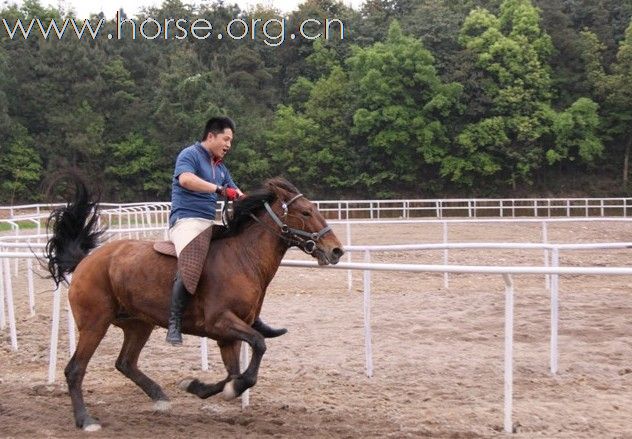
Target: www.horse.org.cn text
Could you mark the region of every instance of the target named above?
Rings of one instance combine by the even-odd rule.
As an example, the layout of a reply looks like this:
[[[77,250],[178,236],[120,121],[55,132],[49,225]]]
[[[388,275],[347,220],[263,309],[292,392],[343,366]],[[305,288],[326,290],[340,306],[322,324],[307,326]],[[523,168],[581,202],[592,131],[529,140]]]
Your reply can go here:
[[[225,25],[215,26],[209,20],[202,18],[191,20],[180,18],[167,18],[160,20],[149,17],[139,20],[120,16],[120,10],[111,23],[102,17],[95,23],[89,19],[84,20],[68,17],[62,20],[33,18],[29,20],[18,19],[14,21],[3,18],[0,32],[5,32],[8,37],[13,40],[19,39],[42,38],[51,40],[64,38],[121,40],[125,39],[166,40],[183,40],[190,39],[205,40],[210,39],[261,42],[273,48],[293,40],[316,40],[321,39],[330,40],[337,39],[342,41],[345,37],[346,29],[343,21],[336,18],[307,18],[293,25],[286,17],[265,19],[255,18],[248,19],[234,18]]]

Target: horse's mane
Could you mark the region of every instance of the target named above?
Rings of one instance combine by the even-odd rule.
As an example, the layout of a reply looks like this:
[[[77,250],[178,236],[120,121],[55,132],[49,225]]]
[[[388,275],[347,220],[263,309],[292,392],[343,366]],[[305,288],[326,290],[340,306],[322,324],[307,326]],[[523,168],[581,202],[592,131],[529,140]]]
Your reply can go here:
[[[298,194],[299,192],[295,186],[285,179],[281,177],[275,177],[265,181],[262,187],[247,194],[247,196],[233,203],[233,214],[227,223],[227,227],[219,226],[214,227],[212,240],[216,240],[239,234],[247,224],[254,221],[251,215],[255,215],[264,208],[264,202],[271,204],[278,198],[275,189],[281,189],[292,194]]]

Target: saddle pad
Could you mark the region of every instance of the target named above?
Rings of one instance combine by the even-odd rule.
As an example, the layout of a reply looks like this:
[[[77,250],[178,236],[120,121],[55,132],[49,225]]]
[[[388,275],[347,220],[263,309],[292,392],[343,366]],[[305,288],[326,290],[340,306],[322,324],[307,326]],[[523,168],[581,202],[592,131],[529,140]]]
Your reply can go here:
[[[160,242],[155,242],[153,246],[154,250],[164,255],[168,256],[177,257],[176,251],[173,242],[169,241],[158,241]]]
[[[195,294],[206,259],[214,227],[210,226],[202,232],[188,244],[184,248],[181,252],[178,258],[178,270],[185,287],[190,294]],[[161,241],[156,243],[152,246],[157,252],[171,256],[176,256],[175,247],[171,241]]]
[[[187,289],[191,294],[195,294],[202,271],[205,264],[211,240],[213,227],[211,225],[201,233],[188,244],[184,248],[181,252],[178,258],[178,268],[184,284]]]

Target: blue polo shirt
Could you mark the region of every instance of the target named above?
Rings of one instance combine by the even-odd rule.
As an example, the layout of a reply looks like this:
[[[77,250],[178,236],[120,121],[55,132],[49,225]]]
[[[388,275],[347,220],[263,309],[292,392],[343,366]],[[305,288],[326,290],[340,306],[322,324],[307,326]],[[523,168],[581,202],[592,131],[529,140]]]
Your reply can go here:
[[[201,218],[215,220],[218,195],[214,193],[206,193],[190,191],[180,185],[178,178],[183,172],[190,172],[208,182],[229,187],[237,188],[226,166],[222,161],[214,162],[211,155],[198,142],[181,150],[177,158],[172,182],[171,211],[168,225],[172,227],[178,219],[187,218]]]

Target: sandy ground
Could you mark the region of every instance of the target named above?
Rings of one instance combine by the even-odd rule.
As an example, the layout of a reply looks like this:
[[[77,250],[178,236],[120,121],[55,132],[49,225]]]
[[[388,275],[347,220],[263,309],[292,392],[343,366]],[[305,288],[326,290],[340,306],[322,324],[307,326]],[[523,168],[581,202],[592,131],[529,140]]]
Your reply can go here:
[[[176,388],[178,381],[190,376],[212,383],[226,376],[216,346],[209,341],[209,372],[201,371],[199,339],[185,335],[185,345],[177,349],[164,344],[164,329],[157,328],[140,358],[141,368],[162,385],[174,404],[168,413],[155,412],[149,398],[113,368],[121,341],[121,331],[113,326],[91,361],[83,386],[89,411],[103,423],[103,430],[89,434],[76,429],[62,371],[69,357],[65,317],[62,321],[57,382],[46,386],[52,293],[50,281],[36,279],[36,316],[29,317],[24,265],[20,265],[20,276],[14,277],[19,349],[11,352],[8,329],[0,331],[0,437],[216,437],[312,437],[316,438],[395,437],[486,438],[503,437],[503,388],[504,286],[501,276],[451,275],[449,289],[443,288],[443,274],[373,273],[372,318],[374,375],[369,379],[364,371],[363,304],[361,273],[354,273],[352,292],[347,291],[347,271],[282,268],[268,291],[262,315],[270,324],[286,326],[290,333],[270,341],[248,409],[242,410],[239,400],[227,402],[216,396],[203,401]],[[514,396],[513,419],[517,438],[632,438],[632,278],[623,276],[566,276],[561,279],[560,342],[560,374],[549,375],[549,296],[542,276],[517,276],[516,285]],[[550,242],[601,242],[632,241],[632,223],[569,223],[549,226]],[[353,226],[353,244],[441,242],[441,225],[389,226]],[[450,226],[450,241],[540,242],[539,224],[489,225]],[[542,252],[523,251],[450,251],[451,263],[470,264],[542,265]],[[630,266],[630,250],[562,253],[561,265]],[[390,252],[373,257],[380,262],[442,263],[442,251],[406,253]],[[344,228],[336,227],[340,239],[345,241]]]

